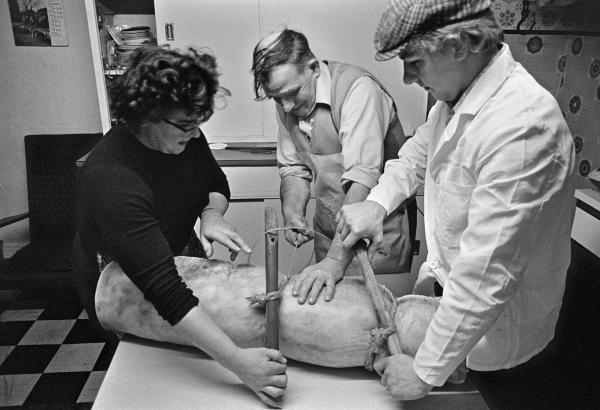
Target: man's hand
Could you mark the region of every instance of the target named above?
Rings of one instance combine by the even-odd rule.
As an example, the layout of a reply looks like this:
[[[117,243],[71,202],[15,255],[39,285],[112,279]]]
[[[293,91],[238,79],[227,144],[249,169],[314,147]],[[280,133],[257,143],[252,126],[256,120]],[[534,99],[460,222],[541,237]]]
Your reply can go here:
[[[287,369],[286,360],[279,351],[265,348],[249,348],[245,349],[240,349],[237,354],[230,358],[226,366],[236,374],[251,390],[255,392],[262,401],[269,405],[277,407],[273,402],[272,398],[277,398],[282,396],[287,385],[287,378],[286,371]]]
[[[422,381],[416,374],[413,369],[414,358],[403,354],[398,354],[383,358],[374,364],[374,368],[381,376],[381,383],[392,396],[398,400],[414,400],[423,397],[434,387]]]
[[[303,304],[306,300],[308,295],[309,304],[315,303],[323,287],[325,287],[325,293],[324,295],[325,301],[330,301],[333,297],[336,283],[343,278],[344,272],[344,267],[337,261],[328,257],[317,263],[307,267],[299,274],[294,277],[292,292],[292,296],[297,296],[298,303]]]
[[[222,214],[217,210],[208,209],[202,212],[201,219],[200,240],[207,257],[212,256],[213,252],[212,242],[215,241],[225,246],[235,253],[242,251],[248,253],[252,252],[250,248],[238,233],[235,227],[223,219]]]
[[[342,206],[336,218],[337,228],[340,238],[345,249],[351,249],[356,242],[362,239],[369,239],[371,243],[369,247],[369,257],[373,255],[383,242],[383,222],[388,212],[380,205],[373,201],[365,201],[361,202]]]
[[[313,234],[307,221],[305,217],[298,214],[291,215],[284,215],[284,226],[289,229],[286,229],[284,235],[287,241],[293,246],[298,247],[309,241],[313,238]]]

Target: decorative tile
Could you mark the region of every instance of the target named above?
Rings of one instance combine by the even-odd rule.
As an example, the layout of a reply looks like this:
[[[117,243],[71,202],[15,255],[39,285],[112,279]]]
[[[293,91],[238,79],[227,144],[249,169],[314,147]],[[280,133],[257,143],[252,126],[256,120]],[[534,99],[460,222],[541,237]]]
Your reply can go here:
[[[81,314],[83,307],[79,299],[75,294],[68,293],[63,295],[57,295],[50,299],[47,306],[44,311],[40,316],[39,320],[52,320],[75,319]]]
[[[88,378],[89,372],[71,372],[67,373],[46,373],[42,374],[24,403],[25,406],[40,405],[55,405],[56,408],[71,406],[75,403]]]
[[[93,402],[98,394],[99,389],[106,374],[106,371],[94,371],[90,373],[90,374],[77,400],[77,403]]]
[[[16,347],[12,346],[0,346],[0,365],[2,365],[2,363],[14,349]]]
[[[23,404],[34,387],[41,375],[39,374],[11,374],[7,375],[0,375],[0,407],[9,406],[19,406]]]
[[[0,346],[0,366],[9,355],[14,348],[16,346]]]
[[[51,361],[45,370],[46,373],[71,372],[91,371],[94,367],[99,356],[104,346],[104,343],[84,343],[80,344],[71,344],[61,345]]]
[[[18,344],[21,345],[35,345],[56,344],[60,344],[64,341],[74,324],[76,320],[38,320],[30,328]]]
[[[90,329],[89,324],[89,320],[82,320],[78,319],[75,323],[71,330],[63,342],[63,344],[86,343],[105,342],[102,336]]]
[[[18,343],[27,332],[33,324],[33,321],[27,321],[23,322],[0,322],[0,345],[8,346],[9,345],[17,345]]]
[[[39,317],[43,310],[44,309],[22,309],[16,310],[8,309],[3,312],[0,316],[0,322],[28,321],[35,321]]]
[[[16,374],[43,373],[57,351],[60,345],[35,345],[33,346],[15,346],[10,353],[4,360],[0,366],[0,375]]]
[[[93,371],[103,371],[108,369],[118,345],[118,341],[117,343],[106,343],[94,367]]]

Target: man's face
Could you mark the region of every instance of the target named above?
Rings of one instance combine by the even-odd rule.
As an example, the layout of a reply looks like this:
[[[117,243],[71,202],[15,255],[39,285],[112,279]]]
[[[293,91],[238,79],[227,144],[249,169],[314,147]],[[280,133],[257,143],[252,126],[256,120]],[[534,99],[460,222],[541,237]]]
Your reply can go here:
[[[416,83],[430,93],[438,100],[446,102],[451,104],[456,102],[466,87],[467,75],[465,71],[461,66],[461,61],[457,59],[453,50],[428,53],[419,51],[404,57],[403,61],[404,67],[404,76],[403,80],[405,84]]]
[[[290,113],[299,118],[304,118],[311,112],[315,103],[316,91],[316,84],[319,73],[319,67],[316,59],[301,67],[291,64],[285,64],[277,66],[271,71],[268,81],[263,87],[267,97],[272,99],[283,108],[285,112]]]

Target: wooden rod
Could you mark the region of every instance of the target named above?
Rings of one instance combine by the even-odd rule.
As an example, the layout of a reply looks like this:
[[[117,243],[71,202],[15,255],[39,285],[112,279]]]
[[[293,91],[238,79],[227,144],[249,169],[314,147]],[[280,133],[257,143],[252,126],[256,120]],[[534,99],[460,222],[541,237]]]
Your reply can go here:
[[[268,231],[278,228],[276,209],[266,206],[265,211],[265,245],[266,288],[267,293],[273,292],[279,290],[278,271],[278,232],[269,233]],[[279,299],[275,299],[267,302],[266,307],[266,328],[265,347],[279,350]]]
[[[354,251],[360,263],[365,279],[365,283],[374,305],[380,322],[384,327],[388,328],[393,327],[393,321],[386,307],[385,301],[381,292],[370,263],[367,251],[367,243],[363,240],[359,240],[354,246]],[[393,333],[388,338],[388,347],[392,355],[402,353],[400,342],[397,333]]]

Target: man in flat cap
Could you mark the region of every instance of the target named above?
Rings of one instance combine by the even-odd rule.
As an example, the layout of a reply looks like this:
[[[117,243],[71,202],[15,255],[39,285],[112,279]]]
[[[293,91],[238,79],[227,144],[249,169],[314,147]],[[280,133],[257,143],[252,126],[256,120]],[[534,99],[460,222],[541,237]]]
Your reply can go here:
[[[286,230],[285,237],[292,245],[300,246],[312,237],[306,217],[306,206],[311,194],[310,183],[314,183],[316,206],[314,219],[316,264],[307,267],[296,277],[292,290],[299,303],[315,303],[323,288],[325,301],[332,299],[335,285],[346,274],[356,274],[361,271],[357,261],[352,261],[353,253],[343,248],[336,232],[336,215],[342,205],[362,201],[377,182],[386,160],[397,157],[399,149],[405,140],[394,102],[385,87],[370,73],[359,67],[339,62],[318,60],[312,52],[305,36],[297,31],[287,29],[266,35],[256,46],[253,55],[253,66],[256,100],[271,98],[276,104],[276,114],[279,128],[277,154],[281,185],[282,208]],[[411,253],[407,215],[402,207],[396,207],[386,219],[383,229],[382,251],[373,258],[373,268],[376,273],[405,273],[409,271]]]
[[[383,175],[364,202],[341,207],[338,229],[346,249],[365,236],[373,241],[369,249],[376,250],[381,239],[382,222],[388,213],[423,186],[425,226],[428,254],[415,285],[414,293],[432,294],[435,285],[443,292],[439,307],[428,328],[425,339],[414,358],[396,354],[377,362],[376,368],[382,375],[382,382],[394,397],[405,401],[425,396],[432,387],[444,384],[451,373],[463,362],[478,375],[503,373],[515,374],[548,354],[547,346],[554,336],[570,260],[570,233],[574,212],[574,149],[571,136],[556,100],[513,58],[491,13],[489,0],[392,0],[377,28],[374,41],[378,61],[398,56],[403,60],[405,84],[417,83],[437,99],[426,121],[402,147],[398,159],[387,162]],[[528,378],[530,385],[539,381]]]

